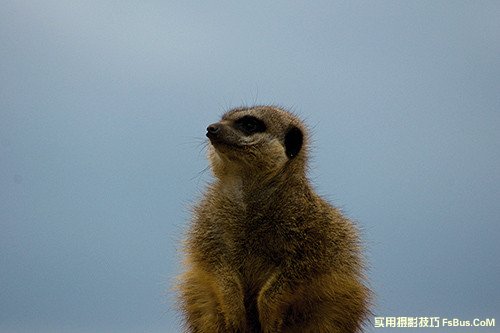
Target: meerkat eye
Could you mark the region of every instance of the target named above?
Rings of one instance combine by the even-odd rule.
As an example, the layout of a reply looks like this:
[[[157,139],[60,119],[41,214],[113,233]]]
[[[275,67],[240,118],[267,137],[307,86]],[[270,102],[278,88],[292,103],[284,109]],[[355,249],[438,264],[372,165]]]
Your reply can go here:
[[[235,123],[237,128],[239,129],[246,134],[249,135],[260,132],[264,132],[266,129],[265,123],[261,120],[255,117],[251,116],[244,116],[236,121]]]

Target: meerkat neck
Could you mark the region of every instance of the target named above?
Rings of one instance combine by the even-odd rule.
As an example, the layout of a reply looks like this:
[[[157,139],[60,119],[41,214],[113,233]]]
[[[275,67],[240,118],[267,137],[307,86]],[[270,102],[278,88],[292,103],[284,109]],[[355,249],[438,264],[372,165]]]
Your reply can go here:
[[[258,201],[263,201],[263,203],[270,203],[277,200],[281,202],[286,201],[292,201],[299,196],[306,195],[311,192],[311,187],[305,175],[296,173],[288,173],[283,172],[270,177],[266,177],[261,174],[253,175],[254,174],[236,175],[225,175],[222,179],[218,178],[214,185],[217,192],[223,194],[231,199],[241,200],[248,203]],[[292,188],[297,190],[290,191]]]

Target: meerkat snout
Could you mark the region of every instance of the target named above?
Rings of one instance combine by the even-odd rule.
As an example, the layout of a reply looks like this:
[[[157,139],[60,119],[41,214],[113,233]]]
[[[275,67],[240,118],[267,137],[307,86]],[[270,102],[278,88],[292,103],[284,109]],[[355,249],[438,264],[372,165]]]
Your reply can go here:
[[[216,123],[209,125],[207,128],[207,137],[211,137],[209,136],[218,133],[220,130],[220,125],[217,123]]]

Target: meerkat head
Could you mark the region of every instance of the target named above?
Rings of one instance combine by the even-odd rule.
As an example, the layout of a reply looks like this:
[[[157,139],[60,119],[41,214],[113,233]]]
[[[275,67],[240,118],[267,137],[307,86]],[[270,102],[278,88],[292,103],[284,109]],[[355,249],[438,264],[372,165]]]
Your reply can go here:
[[[306,158],[306,142],[307,138],[305,126],[298,118],[289,112],[279,108],[270,106],[258,106],[250,108],[237,108],[225,113],[220,121],[207,126],[207,136],[210,140],[209,157],[212,169],[216,177],[223,178],[227,176],[268,178],[281,173],[294,172],[304,173]]]

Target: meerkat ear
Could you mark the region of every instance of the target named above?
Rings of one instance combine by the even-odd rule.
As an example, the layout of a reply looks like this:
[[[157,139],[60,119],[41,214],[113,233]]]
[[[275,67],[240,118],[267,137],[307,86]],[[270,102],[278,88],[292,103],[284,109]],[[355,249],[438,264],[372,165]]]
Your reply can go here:
[[[294,158],[300,151],[302,147],[303,143],[303,135],[302,131],[298,128],[294,126],[293,126],[286,133],[284,142],[286,155],[290,158]]]

